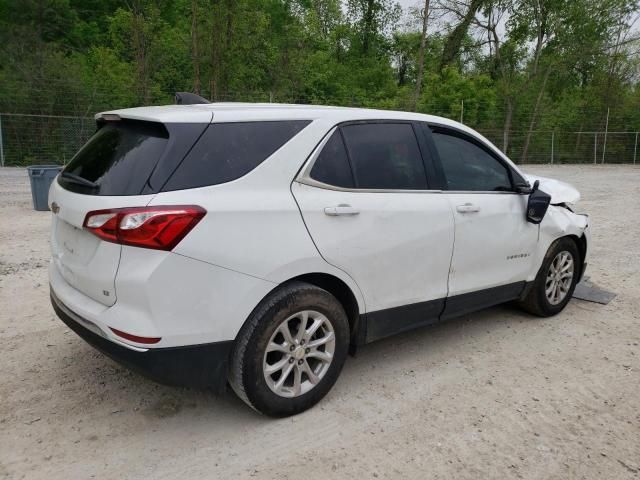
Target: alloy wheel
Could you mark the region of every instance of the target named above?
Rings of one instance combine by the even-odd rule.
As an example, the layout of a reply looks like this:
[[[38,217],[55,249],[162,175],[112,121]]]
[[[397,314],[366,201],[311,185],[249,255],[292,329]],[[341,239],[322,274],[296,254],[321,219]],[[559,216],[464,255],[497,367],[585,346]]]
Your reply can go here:
[[[551,305],[558,305],[565,299],[571,287],[574,274],[574,267],[575,263],[572,254],[567,251],[560,251],[551,263],[547,275],[545,285],[545,291],[546,297]]]
[[[305,394],[314,388],[326,374],[333,360],[335,349],[335,332],[330,320],[324,315],[316,311],[310,310],[304,310],[290,316],[279,325],[271,336],[264,354],[263,365],[263,373],[267,384],[272,391],[282,397],[292,398]]]

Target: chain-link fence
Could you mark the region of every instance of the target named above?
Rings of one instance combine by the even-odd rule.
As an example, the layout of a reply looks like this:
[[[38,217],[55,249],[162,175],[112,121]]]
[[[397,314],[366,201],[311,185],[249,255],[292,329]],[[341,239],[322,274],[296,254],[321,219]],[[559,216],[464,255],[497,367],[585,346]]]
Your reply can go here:
[[[506,135],[503,130],[484,130],[478,127],[477,130],[490,140],[516,163],[589,163],[593,164],[616,163],[636,164],[636,161],[640,162],[639,132],[550,131],[535,131],[531,132],[513,131]]]
[[[506,153],[515,163],[633,163],[640,162],[639,141],[639,132],[613,132],[535,131],[510,131],[506,134],[502,129],[483,129],[481,125],[475,128]],[[41,115],[8,113],[0,113],[0,165],[5,166],[24,166],[36,164],[66,164],[95,131],[95,120],[91,117]]]
[[[94,118],[88,117],[58,116],[23,114],[10,114],[0,113],[0,159],[3,166],[24,166],[38,164],[66,164],[94,132],[96,127]]]

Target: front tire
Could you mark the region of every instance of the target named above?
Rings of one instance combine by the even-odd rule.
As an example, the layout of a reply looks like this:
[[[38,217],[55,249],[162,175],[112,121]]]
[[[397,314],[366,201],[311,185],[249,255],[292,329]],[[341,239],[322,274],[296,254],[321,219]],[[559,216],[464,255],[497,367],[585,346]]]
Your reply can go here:
[[[569,238],[561,238],[553,243],[546,254],[541,267],[531,288],[524,299],[520,303],[520,307],[531,313],[543,317],[553,316],[561,312],[572,297],[579,275],[581,267],[581,261],[578,249],[574,241]]]
[[[280,417],[294,415],[312,407],[326,395],[338,378],[347,356],[349,341],[349,326],[347,316],[342,306],[332,294],[316,286],[300,282],[292,282],[269,295],[252,313],[238,335],[232,356],[228,383],[243,401],[256,410],[269,416]]]

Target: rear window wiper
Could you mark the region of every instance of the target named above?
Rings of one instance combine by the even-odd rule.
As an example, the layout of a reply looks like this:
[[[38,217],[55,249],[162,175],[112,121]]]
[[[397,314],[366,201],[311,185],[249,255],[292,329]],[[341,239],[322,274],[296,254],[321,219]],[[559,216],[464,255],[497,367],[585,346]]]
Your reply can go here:
[[[91,181],[74,174],[67,172],[63,171],[60,175],[68,181],[94,189],[99,187],[99,185]]]

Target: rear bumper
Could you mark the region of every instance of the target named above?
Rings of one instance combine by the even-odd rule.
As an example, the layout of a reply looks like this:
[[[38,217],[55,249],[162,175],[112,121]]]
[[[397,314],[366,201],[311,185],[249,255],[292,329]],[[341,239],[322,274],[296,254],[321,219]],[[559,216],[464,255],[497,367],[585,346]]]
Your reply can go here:
[[[81,317],[72,311],[58,299],[51,289],[51,303],[58,317],[72,330],[93,347],[126,367],[160,383],[171,385],[201,388],[211,388],[221,393],[226,387],[228,363],[234,341],[224,341],[212,343],[177,347],[142,349],[138,351],[119,345],[101,335],[101,330],[91,322]]]

